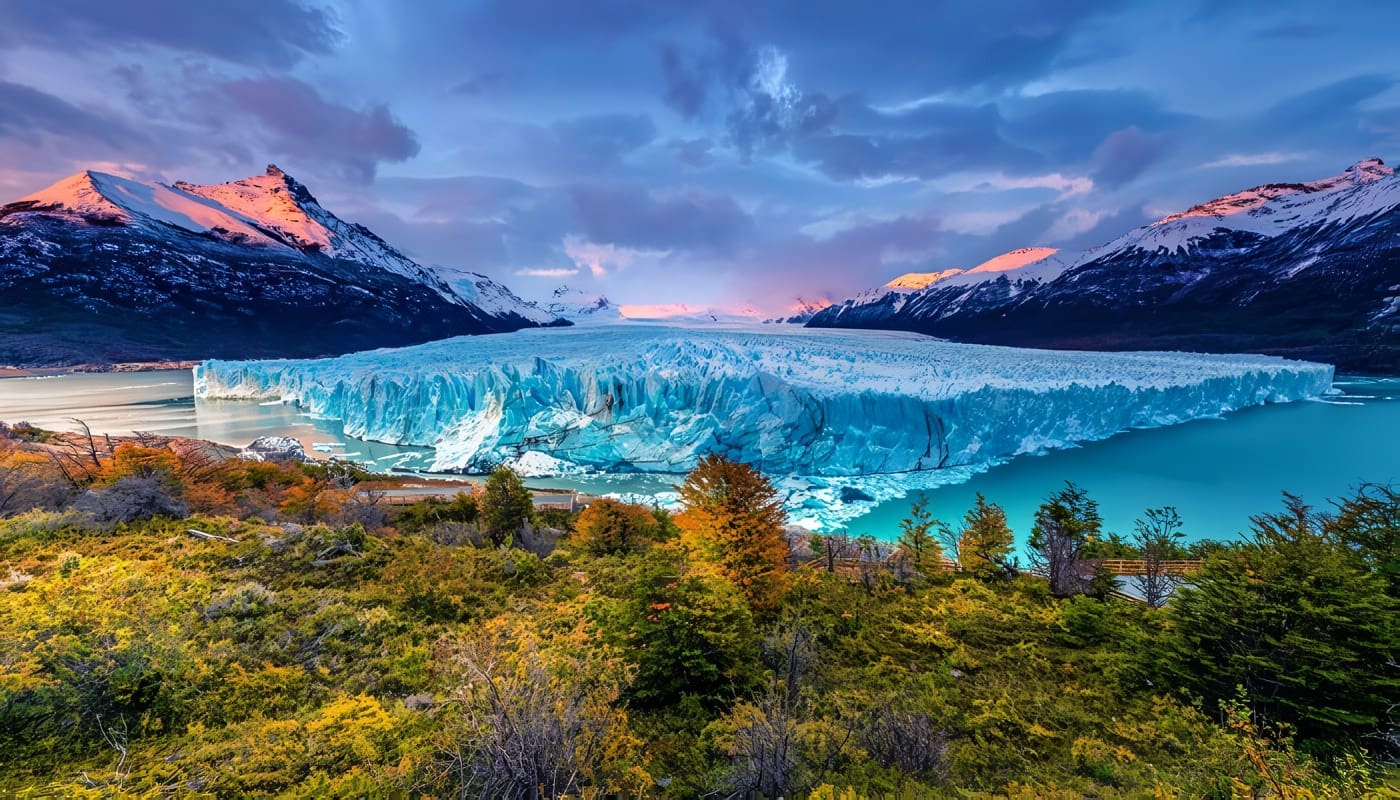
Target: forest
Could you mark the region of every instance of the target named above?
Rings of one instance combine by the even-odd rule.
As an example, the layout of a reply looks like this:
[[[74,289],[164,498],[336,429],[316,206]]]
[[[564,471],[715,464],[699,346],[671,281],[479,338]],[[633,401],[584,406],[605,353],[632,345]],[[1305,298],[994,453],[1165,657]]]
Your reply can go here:
[[[788,526],[775,487],[753,467],[710,455],[683,479],[673,511],[600,499],[578,512],[536,508],[520,477],[502,467],[473,492],[397,506],[384,497],[406,478],[369,474],[348,462],[248,461],[191,440],[58,434],[21,424],[0,428],[0,796],[22,797],[901,798],[1348,798],[1397,796],[1400,605],[1400,492],[1388,485],[1365,485],[1321,508],[1285,494],[1232,541],[1192,542],[1166,496],[1129,531],[1104,531],[1093,497],[1076,485],[1048,486],[1032,531],[1011,531],[995,498],[981,498],[959,519],[937,520],[915,503],[894,543],[852,533],[821,536]],[[1142,575],[1114,576],[1109,559],[1136,559]]]

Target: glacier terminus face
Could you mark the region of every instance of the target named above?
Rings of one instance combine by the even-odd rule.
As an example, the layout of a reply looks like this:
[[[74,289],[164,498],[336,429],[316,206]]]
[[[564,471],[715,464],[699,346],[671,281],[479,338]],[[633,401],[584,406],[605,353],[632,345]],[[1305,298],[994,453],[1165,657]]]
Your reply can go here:
[[[949,343],[916,334],[868,331],[679,328],[635,324],[467,337],[317,360],[207,361],[194,370],[198,397],[293,401],[311,413],[340,419],[348,435],[391,443],[433,446],[436,471],[486,472],[502,462],[540,473],[683,473],[702,455],[715,453],[757,465],[787,492],[793,522],[826,529],[859,514],[868,504],[934,485],[956,481],[1017,455],[1104,438],[1127,429],[1168,425],[1268,402],[1287,402],[1321,395],[1332,386],[1332,366],[1264,356],[1175,353],[1052,351]]]

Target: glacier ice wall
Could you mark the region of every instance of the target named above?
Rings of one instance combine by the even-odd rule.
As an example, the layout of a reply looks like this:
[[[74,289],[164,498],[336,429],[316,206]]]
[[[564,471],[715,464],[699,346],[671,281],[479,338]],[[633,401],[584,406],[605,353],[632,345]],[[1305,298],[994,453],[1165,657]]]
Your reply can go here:
[[[962,473],[1024,453],[1104,438],[1124,429],[1167,425],[1267,402],[1285,402],[1321,395],[1332,385],[1332,367],[1266,356],[1045,351],[948,343],[914,334],[863,331],[694,329],[631,325],[456,338],[407,348],[379,350],[320,360],[208,361],[195,368],[196,393],[203,397],[289,400],[315,414],[341,419],[349,436],[436,448],[434,469],[481,471],[532,453],[550,456],[542,461],[611,472],[683,472],[700,456],[712,452],[755,464],[771,475],[836,479],[940,470]]]

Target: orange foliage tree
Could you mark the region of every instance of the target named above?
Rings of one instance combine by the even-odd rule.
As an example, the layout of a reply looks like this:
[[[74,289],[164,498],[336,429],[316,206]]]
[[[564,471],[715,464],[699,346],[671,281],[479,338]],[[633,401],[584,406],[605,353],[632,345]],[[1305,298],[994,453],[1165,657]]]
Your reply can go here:
[[[602,498],[592,503],[580,513],[575,525],[574,540],[588,552],[596,554],[622,554],[638,549],[648,540],[654,538],[657,522],[651,511],[644,507],[607,498]]]
[[[750,465],[731,461],[717,454],[703,457],[678,489],[684,511],[676,518],[683,544],[699,557],[715,565],[720,574],[735,584],[744,594],[755,613],[763,614],[776,609],[789,584],[788,563],[789,547],[784,535],[785,514],[776,491],[767,478]]]

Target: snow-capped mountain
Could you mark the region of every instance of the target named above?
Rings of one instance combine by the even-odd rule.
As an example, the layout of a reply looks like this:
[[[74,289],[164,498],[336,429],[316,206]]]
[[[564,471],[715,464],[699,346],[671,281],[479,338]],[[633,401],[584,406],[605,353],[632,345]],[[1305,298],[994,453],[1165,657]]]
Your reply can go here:
[[[517,320],[521,327],[537,326],[550,327],[568,324],[569,319],[565,314],[542,308],[537,302],[524,300],[502,284],[485,275],[450,267],[434,266],[432,270],[450,285],[457,295],[500,320]]]
[[[518,313],[507,290],[487,280],[466,296],[430,270],[423,268],[362,225],[345,222],[320,205],[307,188],[274,165],[262,175],[217,185],[147,183],[94,171],[81,172],[0,209],[0,362],[33,364],[230,356],[305,356],[419,342],[455,335],[497,332],[544,324],[562,324],[547,315]]]
[[[1367,159],[1331,178],[1304,183],[1270,184],[1212,200],[1131,231],[1098,248],[1073,254],[1039,247],[1013,251],[969,270],[907,275],[819,312],[808,325],[911,330],[972,342],[1085,349],[1184,349],[1273,353],[1330,361],[1348,369],[1400,372],[1400,178],[1379,159]]]
[[[591,293],[580,288],[563,285],[553,291],[551,297],[544,301],[543,310],[550,315],[567,320],[575,324],[598,323],[612,323],[621,321],[623,317],[618,306],[614,304],[604,295]]]
[[[822,299],[810,300],[801,297],[797,297],[783,316],[764,319],[764,324],[805,324],[819,311],[831,305],[830,301]]]

